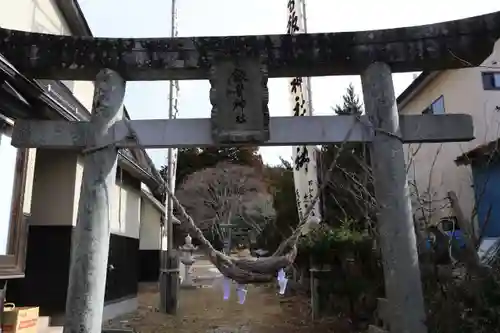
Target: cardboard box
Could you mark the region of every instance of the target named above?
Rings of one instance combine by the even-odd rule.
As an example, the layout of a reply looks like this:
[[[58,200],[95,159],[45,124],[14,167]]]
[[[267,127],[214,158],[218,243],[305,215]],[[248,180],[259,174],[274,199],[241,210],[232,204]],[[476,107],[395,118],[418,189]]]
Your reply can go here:
[[[2,318],[2,333],[37,333],[38,320],[39,316],[39,307],[15,307],[15,305],[11,303],[4,303],[4,310]]]

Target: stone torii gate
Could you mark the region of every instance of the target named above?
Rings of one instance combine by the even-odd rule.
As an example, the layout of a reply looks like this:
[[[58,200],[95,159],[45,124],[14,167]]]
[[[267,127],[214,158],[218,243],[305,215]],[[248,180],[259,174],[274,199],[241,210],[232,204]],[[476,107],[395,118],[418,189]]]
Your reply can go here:
[[[21,148],[59,149],[78,150],[85,154],[83,183],[73,247],[66,316],[65,333],[98,333],[101,329],[109,239],[109,224],[108,191],[114,180],[118,148],[127,147],[157,148],[226,145],[310,145],[342,142],[353,125],[349,141],[371,141],[376,196],[380,206],[378,221],[385,276],[386,294],[393,315],[389,324],[392,332],[426,333],[425,317],[414,230],[404,164],[403,143],[465,141],[473,139],[472,117],[462,114],[399,116],[391,76],[392,72],[452,69],[480,63],[492,52],[494,43],[500,37],[500,12],[482,16],[426,26],[360,32],[257,36],[124,39],[58,36],[0,29],[0,52],[25,75],[39,79],[82,80],[96,81],[91,122],[32,121],[18,120],[15,125],[12,141],[14,146]],[[354,117],[269,117],[267,77],[296,77],[361,74],[366,114],[359,121]],[[211,83],[210,99],[213,107],[210,119],[140,120],[126,122],[123,117],[122,107],[126,81],[155,80],[188,80],[209,79]]]

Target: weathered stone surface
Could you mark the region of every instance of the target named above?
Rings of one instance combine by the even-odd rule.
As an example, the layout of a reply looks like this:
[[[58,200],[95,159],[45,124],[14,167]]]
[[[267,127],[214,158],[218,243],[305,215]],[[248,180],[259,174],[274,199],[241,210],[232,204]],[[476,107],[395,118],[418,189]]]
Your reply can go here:
[[[387,133],[397,133],[400,129],[399,118],[391,71],[387,64],[375,63],[368,67],[361,77],[363,91],[365,111],[374,126],[380,129],[374,136],[370,150],[371,165],[374,182],[374,187],[377,204],[377,228],[385,280],[385,292],[389,308],[387,316],[382,314],[379,306],[379,315],[385,323],[389,325],[391,332],[420,333],[427,333],[425,310],[421,283],[418,257],[411,205],[410,195],[405,167],[405,157],[403,143],[395,136]]]
[[[78,210],[77,222],[72,236],[71,263],[68,284],[64,331],[66,333],[93,332],[100,332],[102,327],[102,319],[108,262],[110,231],[110,202],[113,198],[111,192],[115,185],[118,151],[115,147],[110,146],[84,156],[84,165]],[[94,94],[93,110],[90,123],[93,127],[93,136],[88,138],[89,147],[95,146],[114,124],[124,117],[123,108],[123,101],[125,94],[125,83],[118,73],[108,69],[102,69],[96,77],[96,88]]]
[[[263,143],[269,139],[269,119],[267,77],[267,71],[259,58],[238,58],[217,61],[212,68],[210,82],[212,86],[210,92],[210,100],[213,107],[211,114],[212,136],[214,142],[227,144],[238,143]]]
[[[91,146],[102,147],[111,144],[120,148],[130,148],[139,147],[150,149],[180,147],[184,148],[217,146],[212,137],[211,119],[180,119],[170,120],[155,119],[151,120],[135,120],[127,122],[119,121],[107,133]],[[359,121],[353,116],[334,117],[330,116],[315,116],[313,117],[270,117],[269,130],[270,136],[269,140],[258,144],[262,146],[278,146],[303,144],[314,145],[343,142],[354,123],[349,142],[371,142],[375,134],[367,116],[361,116]],[[90,123],[85,122],[18,120],[15,125],[11,144],[19,148],[35,148],[80,150],[88,148],[88,138],[93,134]],[[399,117],[400,131],[401,138],[405,143],[430,142],[465,142],[474,139],[472,116],[462,114],[436,115],[403,115]],[[133,130],[138,139],[133,141],[128,140],[130,128]]]
[[[335,75],[358,75],[370,64],[377,61],[387,63],[393,72],[432,70],[467,67],[468,63],[479,64],[491,53],[495,42],[500,36],[500,12],[490,14],[461,20],[423,26],[371,31],[290,35],[172,38],[99,38],[50,35],[0,29],[0,52],[22,72],[34,78],[54,78],[66,80],[93,80],[100,68],[110,68],[116,70],[127,80],[158,80],[209,79],[210,59],[219,56],[267,56],[269,77],[296,77]]]

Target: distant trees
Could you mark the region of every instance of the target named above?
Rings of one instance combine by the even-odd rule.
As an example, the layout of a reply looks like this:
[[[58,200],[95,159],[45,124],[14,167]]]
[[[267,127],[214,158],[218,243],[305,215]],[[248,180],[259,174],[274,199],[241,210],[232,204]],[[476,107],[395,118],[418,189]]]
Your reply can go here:
[[[280,166],[265,166],[256,147],[219,147],[180,149],[178,153],[176,183],[177,195],[184,196],[183,204],[190,205],[193,216],[205,229],[220,233],[214,226],[214,220],[218,223],[228,219],[228,215],[220,215],[220,207],[213,206],[214,198],[204,198],[213,203],[207,208],[200,208],[201,202],[193,198],[198,191],[204,191],[203,187],[224,174],[216,169],[231,167],[225,173],[231,175],[228,179],[224,176],[217,188],[224,187],[234,190],[233,186],[239,183],[229,184],[229,180],[244,178],[243,174],[249,176],[249,190],[256,184],[261,197],[256,196],[252,202],[261,202],[250,210],[248,203],[241,206],[237,213],[238,219],[232,217],[232,223],[239,223],[243,225],[252,225],[252,229],[257,231],[259,244],[271,249],[281,242],[298,224],[298,220],[292,165],[284,159]],[[321,195],[323,219],[329,224],[335,226],[348,219],[358,221],[373,218],[373,185],[367,145],[363,143],[346,143],[337,161],[337,166],[333,174],[328,176],[329,180]],[[351,83],[342,98],[342,103],[332,108],[337,115],[357,115],[363,113],[363,106]],[[332,144],[322,146],[318,161],[320,182],[325,178],[323,173],[327,170],[341,145]],[[234,214],[234,209],[227,206],[235,204],[229,194],[218,195],[217,201],[226,209],[225,214]],[[244,208],[255,213],[249,215],[242,212]],[[256,221],[257,216],[263,216],[263,221]],[[165,175],[165,167],[160,170]],[[242,165],[243,169],[234,168]],[[195,213],[192,209],[199,209]]]
[[[178,199],[192,217],[199,228],[219,241],[226,236],[225,229],[220,227],[221,224],[232,224],[242,229],[249,229],[256,238],[261,233],[267,224],[276,218],[273,206],[272,197],[268,192],[268,188],[262,177],[253,167],[234,164],[227,162],[220,162],[214,166],[197,171],[187,176],[176,192]]]
[[[185,178],[194,172],[207,168],[213,167],[220,162],[228,162],[239,165],[244,165],[249,166],[260,172],[264,167],[261,156],[258,152],[258,147],[226,147],[222,148],[211,147],[207,148],[184,148],[178,150],[176,177],[176,189],[183,183]],[[162,175],[166,176],[166,166],[163,166],[160,171]]]
[[[273,198],[273,205],[276,212],[276,217],[273,223],[267,224],[264,231],[258,239],[259,246],[274,251],[282,241],[290,235],[298,224],[299,220],[296,201],[295,189],[293,171],[291,163],[281,158],[281,165],[275,166],[266,166],[264,173],[266,181],[268,185]]]

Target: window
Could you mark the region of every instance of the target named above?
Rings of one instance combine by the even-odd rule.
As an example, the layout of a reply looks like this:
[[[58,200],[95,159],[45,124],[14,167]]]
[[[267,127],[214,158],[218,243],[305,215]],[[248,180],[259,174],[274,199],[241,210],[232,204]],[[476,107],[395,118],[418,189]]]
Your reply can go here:
[[[24,149],[20,150],[11,146],[11,126],[7,124],[0,119],[0,162],[0,178],[2,186],[0,188],[0,277],[10,277],[21,276],[24,272],[24,265],[27,230],[26,225],[26,220],[22,210],[22,206],[24,195],[25,181],[28,151]]]
[[[486,90],[500,90],[500,72],[483,72],[482,74],[483,88]]]
[[[424,114],[432,114],[436,115],[443,114],[445,113],[444,96],[442,95],[437,99],[421,113]]]

